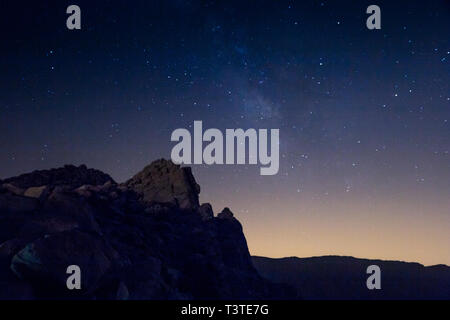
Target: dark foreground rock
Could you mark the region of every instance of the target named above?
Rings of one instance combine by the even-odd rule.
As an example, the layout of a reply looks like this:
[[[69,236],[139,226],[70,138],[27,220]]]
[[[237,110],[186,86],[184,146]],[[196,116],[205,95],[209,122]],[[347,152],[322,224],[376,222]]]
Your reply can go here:
[[[145,168],[126,183],[126,186],[133,190],[139,195],[141,200],[148,204],[156,202],[172,205],[182,209],[197,209],[199,206],[199,199],[200,187],[196,182],[189,167],[185,167],[181,168],[169,161],[162,159],[154,162]]]
[[[253,266],[241,225],[227,207],[216,218],[209,204],[200,205],[198,199],[200,190],[189,168],[182,168],[166,160],[157,160],[123,185],[118,185],[107,174],[82,166],[78,167],[68,166],[58,169],[39,171],[4,180],[0,184],[0,299],[45,299],[49,298],[100,299],[259,299],[294,298],[294,291],[283,285],[275,285],[259,276]],[[66,270],[71,264],[81,267],[82,290],[68,290],[66,285],[67,275]]]

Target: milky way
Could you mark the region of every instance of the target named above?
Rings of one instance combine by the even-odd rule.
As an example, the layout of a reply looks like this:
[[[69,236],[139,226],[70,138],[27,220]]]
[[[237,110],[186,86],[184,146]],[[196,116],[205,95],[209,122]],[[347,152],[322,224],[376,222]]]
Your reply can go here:
[[[66,28],[66,4],[30,3],[27,10],[2,4],[2,48],[0,54],[0,179],[33,170],[82,163],[109,173],[119,182],[124,181],[156,158],[170,158],[170,133],[177,128],[191,129],[195,120],[201,120],[207,128],[280,128],[280,170],[276,176],[259,176],[259,167],[250,165],[194,166],[193,172],[202,188],[201,201],[212,203],[216,212],[228,205],[242,222],[251,253],[269,256],[303,256],[332,254],[450,264],[450,6],[448,1],[378,1],[382,17],[382,30],[368,30],[366,9],[370,1],[194,1],[132,1],[77,2],[82,12],[82,29],[70,31]]]

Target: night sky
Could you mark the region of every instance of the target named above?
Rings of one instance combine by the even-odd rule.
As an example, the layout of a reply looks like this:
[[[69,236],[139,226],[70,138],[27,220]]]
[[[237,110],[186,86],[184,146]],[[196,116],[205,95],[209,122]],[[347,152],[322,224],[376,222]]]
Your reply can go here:
[[[280,172],[274,176],[260,176],[259,165],[194,165],[193,172],[202,189],[201,202],[211,202],[216,212],[228,205],[243,225],[251,253],[271,257],[337,254],[361,257],[415,261],[425,264],[450,263],[450,2],[443,0],[417,1],[196,1],[75,1],[1,2],[0,7],[0,179],[37,169],[46,169],[67,164],[82,164],[105,171],[121,183],[155,159],[170,156],[172,131],[178,128],[192,129],[194,120],[203,120],[203,128],[280,128]],[[71,3],[81,6],[82,30],[69,31],[66,27],[66,9]],[[382,30],[368,30],[366,9],[372,3],[381,7]]]

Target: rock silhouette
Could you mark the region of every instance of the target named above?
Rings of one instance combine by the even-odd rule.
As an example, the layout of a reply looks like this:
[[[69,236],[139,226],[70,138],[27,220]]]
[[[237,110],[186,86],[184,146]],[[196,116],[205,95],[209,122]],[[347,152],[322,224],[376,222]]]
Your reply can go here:
[[[185,167],[181,168],[170,161],[162,159],[154,162],[137,174],[124,185],[133,190],[139,195],[141,200],[148,204],[157,203],[162,203],[172,205],[181,209],[197,209],[199,206],[199,200],[198,196],[200,192],[200,187],[196,182],[189,167]]]
[[[37,171],[4,180],[0,184],[0,299],[231,299],[267,299],[293,297],[294,291],[287,286],[274,284],[260,277],[253,266],[241,225],[227,207],[215,218],[210,204],[199,204],[200,189],[189,168],[182,168],[166,160],[158,160],[149,165],[124,184],[119,185],[107,174],[82,166],[76,167],[71,165],[56,169]],[[70,265],[79,265],[82,273],[82,290],[68,290],[66,286],[66,268]]]
[[[59,186],[67,186],[74,188],[84,185],[101,185],[109,181],[113,181],[113,179],[108,175],[98,170],[92,169],[88,169],[84,164],[78,167],[71,165],[67,165],[61,168],[46,170],[35,171],[30,173],[7,179],[2,181],[3,184],[10,184],[17,188],[24,189],[33,187],[52,186],[52,187]]]

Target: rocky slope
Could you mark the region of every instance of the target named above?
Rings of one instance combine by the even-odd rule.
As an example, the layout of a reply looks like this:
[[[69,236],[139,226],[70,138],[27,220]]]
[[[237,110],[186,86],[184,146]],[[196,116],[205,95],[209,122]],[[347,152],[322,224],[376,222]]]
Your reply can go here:
[[[158,160],[145,168],[126,183],[119,185],[108,175],[85,167],[66,166],[58,169],[39,171],[0,181],[0,299],[45,299],[49,298],[86,299],[252,299],[292,297],[293,293],[285,286],[272,284],[259,276],[253,266],[241,225],[227,207],[215,217],[210,204],[200,205],[198,195],[200,190],[189,168],[181,168],[167,160]],[[82,290],[68,290],[66,286],[67,277],[66,270],[69,265],[79,265],[82,273]]]

